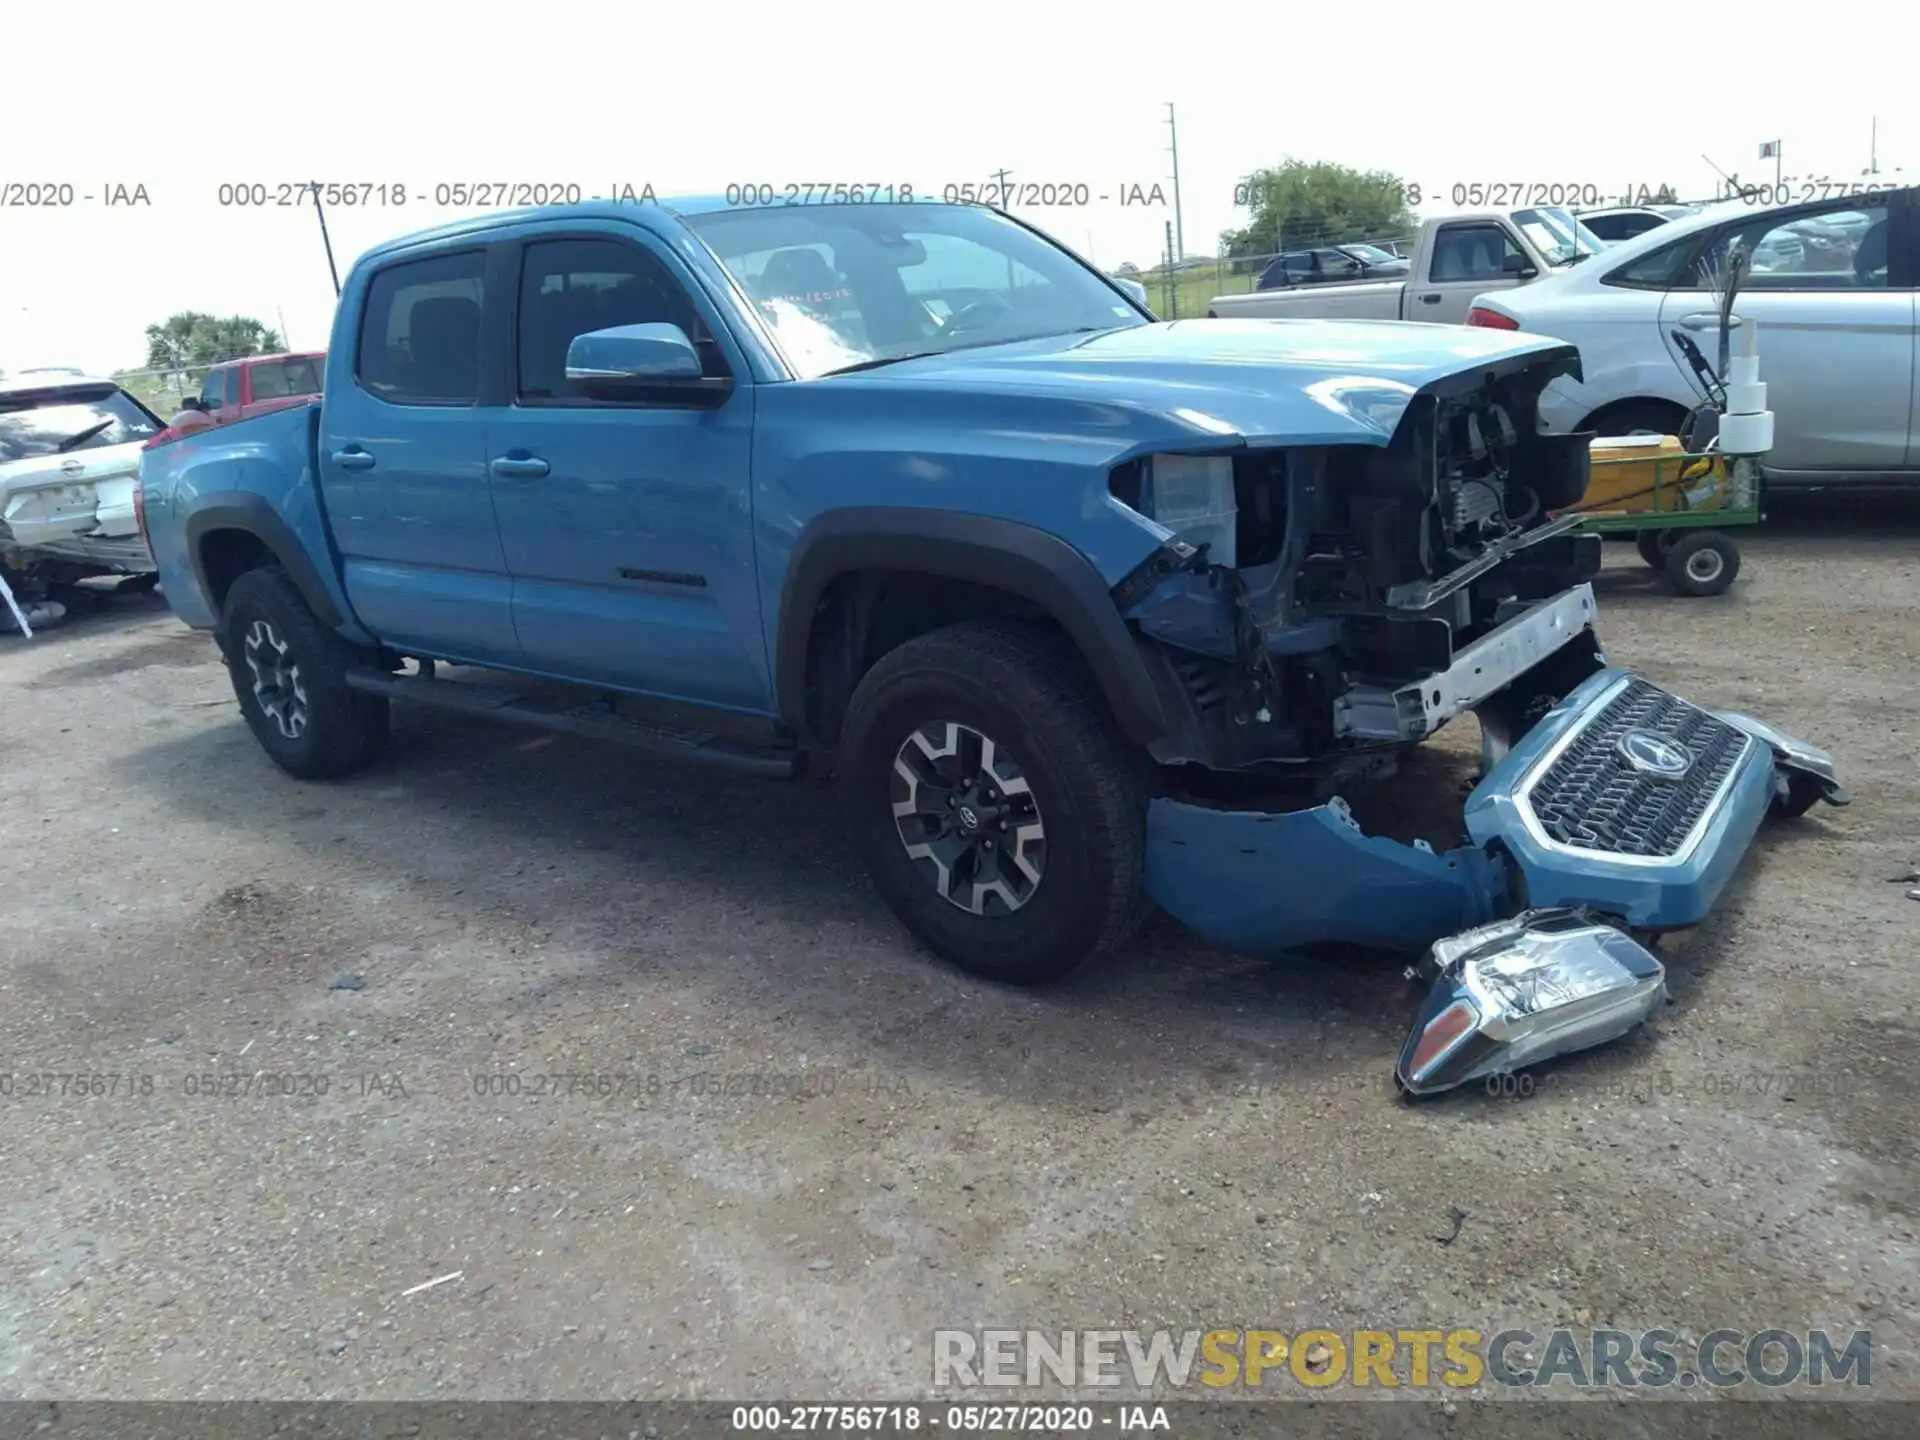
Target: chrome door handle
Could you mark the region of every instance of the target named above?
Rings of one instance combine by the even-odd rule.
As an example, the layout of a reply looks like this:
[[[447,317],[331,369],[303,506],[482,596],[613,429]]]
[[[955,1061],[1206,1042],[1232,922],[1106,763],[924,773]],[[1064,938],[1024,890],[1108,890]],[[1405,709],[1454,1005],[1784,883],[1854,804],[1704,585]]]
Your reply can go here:
[[[345,449],[332,452],[329,458],[337,468],[350,471],[364,471],[373,468],[375,464],[375,457],[370,453],[360,449]]]
[[[550,470],[549,462],[537,457],[520,457],[504,456],[493,459],[489,464],[489,474],[498,479],[539,478],[547,475]]]

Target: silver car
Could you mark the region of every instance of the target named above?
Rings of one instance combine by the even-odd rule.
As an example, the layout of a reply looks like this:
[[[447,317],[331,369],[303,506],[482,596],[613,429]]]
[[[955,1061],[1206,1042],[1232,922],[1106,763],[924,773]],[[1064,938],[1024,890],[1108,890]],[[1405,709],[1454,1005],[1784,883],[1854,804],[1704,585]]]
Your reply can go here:
[[[0,566],[15,589],[31,591],[96,575],[152,575],[155,567],[136,521],[134,500],[143,445],[164,428],[162,421],[114,381],[60,373],[27,373],[0,380]]]

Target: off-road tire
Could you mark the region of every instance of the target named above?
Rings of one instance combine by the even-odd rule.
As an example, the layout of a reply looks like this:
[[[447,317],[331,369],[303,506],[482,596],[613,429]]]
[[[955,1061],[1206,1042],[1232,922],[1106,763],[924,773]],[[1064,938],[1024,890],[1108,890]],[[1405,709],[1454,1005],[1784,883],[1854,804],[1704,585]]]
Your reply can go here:
[[[1641,558],[1650,568],[1665,571],[1667,552],[1671,547],[1673,532],[1649,530],[1636,533],[1636,547]]]
[[[348,669],[366,659],[362,652],[327,629],[314,615],[284,570],[265,566],[242,573],[228,591],[221,619],[221,646],[232,685],[248,726],[270,758],[287,772],[304,779],[335,779],[363,768],[377,757],[388,734],[389,706],[385,698],[350,690],[345,679]],[[285,656],[297,667],[304,719],[297,735],[289,735],[261,703],[249,659],[249,635],[261,624],[273,638],[285,644]]]
[[[1011,621],[962,622],[913,638],[885,655],[865,674],[853,697],[842,730],[840,770],[874,886],[904,925],[934,953],[971,974],[1013,985],[1036,985],[1054,981],[1130,939],[1151,908],[1143,890],[1144,833],[1150,762],[1125,742],[1077,653],[1058,631]],[[1028,900],[1011,912],[972,914],[949,900],[909,852],[894,818],[895,763],[914,732],[944,721],[971,728],[1017,760],[1045,826],[1045,867]]]

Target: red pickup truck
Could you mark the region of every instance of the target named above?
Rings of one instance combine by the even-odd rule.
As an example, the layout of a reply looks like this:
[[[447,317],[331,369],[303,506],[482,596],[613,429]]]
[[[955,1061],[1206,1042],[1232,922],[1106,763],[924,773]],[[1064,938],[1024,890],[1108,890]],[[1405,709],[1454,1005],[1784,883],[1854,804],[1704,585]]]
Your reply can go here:
[[[218,425],[308,401],[320,395],[325,351],[248,357],[218,364],[207,372],[200,393],[198,407]]]

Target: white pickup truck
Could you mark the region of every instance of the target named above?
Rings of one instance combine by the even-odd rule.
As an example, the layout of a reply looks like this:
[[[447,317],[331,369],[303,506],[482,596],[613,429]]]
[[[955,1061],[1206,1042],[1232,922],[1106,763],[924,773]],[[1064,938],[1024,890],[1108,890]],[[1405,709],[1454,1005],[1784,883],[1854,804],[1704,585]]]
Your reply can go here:
[[[1521,284],[1600,252],[1606,247],[1567,210],[1556,206],[1454,214],[1426,221],[1419,232],[1408,278],[1301,285],[1216,297],[1207,304],[1209,318],[1371,318],[1464,324],[1474,295]]]

